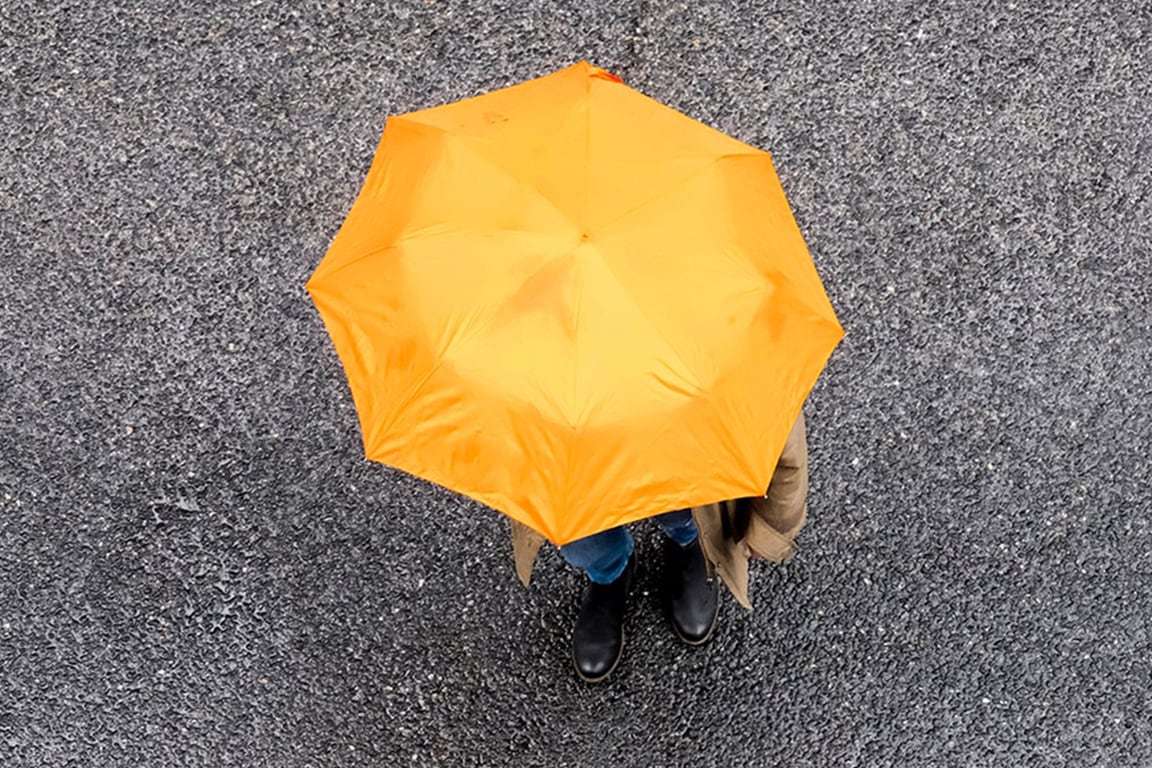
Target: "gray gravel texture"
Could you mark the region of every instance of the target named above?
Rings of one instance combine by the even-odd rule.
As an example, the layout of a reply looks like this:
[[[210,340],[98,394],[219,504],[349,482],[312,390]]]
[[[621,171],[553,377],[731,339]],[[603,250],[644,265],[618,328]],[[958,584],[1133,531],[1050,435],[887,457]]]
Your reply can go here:
[[[1147,2],[797,2],[656,3],[260,2],[177,3],[7,0],[0,17],[0,766],[1152,766],[1149,616],[1152,612],[1152,417],[1152,6]],[[463,498],[362,459],[356,418],[338,361],[303,287],[357,193],[386,116],[453,100],[548,72],[585,57],[623,76],[629,84],[772,154],[848,335],[808,403],[812,457],[811,520],[794,563],[755,568],[752,614],[727,597],[716,641],[701,650],[678,646],[658,610],[655,530],[640,526],[642,567],[624,663],[609,684],[589,689],[573,676],[566,653],[580,579],[549,549],[529,590],[514,580],[504,520]]]

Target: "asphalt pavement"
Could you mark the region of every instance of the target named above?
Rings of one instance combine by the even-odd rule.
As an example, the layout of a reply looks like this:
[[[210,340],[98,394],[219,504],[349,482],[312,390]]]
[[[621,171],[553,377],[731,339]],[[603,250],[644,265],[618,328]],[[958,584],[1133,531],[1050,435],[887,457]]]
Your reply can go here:
[[[121,2],[8,0],[0,15],[0,766],[53,766],[922,766],[1152,766],[1152,470],[1152,3],[1140,2],[508,2]],[[699,650],[678,645],[661,615],[655,593],[657,532],[639,526],[641,566],[623,664],[607,685],[578,682],[566,656],[580,578],[547,548],[527,590],[516,581],[503,519],[471,501],[363,458],[355,411],[334,351],[303,287],[356,196],[387,116],[466,97],[552,71],[585,58],[706,124],[770,151],[847,335],[807,403],[812,468],[809,523],[792,564],[754,567],[751,614],[726,597],[715,641]]]

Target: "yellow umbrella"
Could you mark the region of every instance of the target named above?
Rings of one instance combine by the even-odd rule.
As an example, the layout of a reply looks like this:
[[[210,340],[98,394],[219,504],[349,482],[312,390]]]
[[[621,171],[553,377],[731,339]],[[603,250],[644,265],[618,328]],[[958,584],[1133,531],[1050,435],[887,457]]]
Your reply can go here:
[[[582,62],[544,77],[463,101],[389,118],[368,177],[350,213],[307,285],[342,360],[358,411],[366,456],[470,496],[533,528],[558,544],[664,511],[764,493],[801,404],[843,334],[786,200],[769,155],[716,131],[624,85],[605,71]]]

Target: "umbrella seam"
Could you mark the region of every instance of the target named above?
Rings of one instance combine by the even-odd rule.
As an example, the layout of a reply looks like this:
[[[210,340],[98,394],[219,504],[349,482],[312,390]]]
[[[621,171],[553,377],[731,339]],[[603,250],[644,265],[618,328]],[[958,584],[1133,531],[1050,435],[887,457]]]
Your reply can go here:
[[[390,250],[400,250],[405,243],[417,240],[425,241],[445,237],[467,233],[468,230],[455,228],[437,232],[429,232],[432,228],[443,225],[436,224],[406,233],[387,245],[371,249],[331,269],[316,275],[309,281],[309,285],[318,285],[329,278],[365,259],[380,255]],[[491,232],[532,232],[525,230],[518,230],[510,228],[502,228]]]
[[[578,227],[581,223],[572,219],[571,215],[562,210],[560,206],[546,195],[536,184],[515,174],[486,155],[468,140],[485,138],[479,135],[451,132],[444,128],[413,120],[408,121],[423,126],[441,133],[445,139],[445,146],[460,146],[503,176],[512,180],[518,185],[531,191],[541,200],[554,210],[561,218]]]
[[[835,313],[829,298],[827,307],[815,305],[808,300],[804,286],[782,271],[777,270],[770,273],[770,278],[787,284],[792,290],[789,292],[795,303],[807,310],[812,316],[826,322],[828,318],[828,309]],[[808,252],[808,260],[815,275],[817,283],[822,287],[823,282],[804,236],[795,220],[794,214],[791,213],[791,206],[783,189],[782,181],[780,181],[780,191],[789,212],[789,220],[785,224],[793,229]],[[746,158],[767,159],[775,177],[779,180],[769,153],[761,151],[753,153],[728,153],[717,158],[717,165],[726,160],[737,160]],[[747,254],[747,249],[739,245],[735,245],[741,251]],[[843,330],[837,321],[834,326]],[[757,269],[758,274],[764,274]]]
[[[347,267],[392,248],[407,239],[407,234],[397,238],[386,245],[373,248],[364,253],[358,255],[335,267],[325,270],[325,265],[334,247],[338,245],[350,219],[362,202],[369,188],[369,183],[378,171],[380,178],[380,185],[384,186],[389,174],[385,168],[379,167],[380,153],[383,152],[388,138],[388,125],[394,126],[398,123],[406,124],[419,130],[443,135],[444,131],[436,126],[408,118],[405,114],[388,118],[377,149],[377,153],[354,200],[348,216],[338,230],[309,282],[315,284],[338,273]]]
[[[720,158],[709,158],[707,162],[678,181],[674,185],[665,187],[651,197],[644,200],[603,223],[598,227],[598,231],[604,231],[611,227],[616,226],[623,220],[631,216],[640,210],[661,201],[665,198],[679,191],[684,187],[706,172],[715,168]]]
[[[545,203],[564,220],[575,226],[579,226],[579,222],[572,219],[571,215],[567,213],[535,184],[520,177],[485,155],[482,151],[465,141],[456,141],[451,143],[460,146],[491,168],[510,179],[523,188],[531,191],[539,199]],[[450,138],[471,138],[468,137],[449,135]]]
[[[443,366],[445,361],[441,358],[434,364],[408,392],[392,410],[391,417],[378,429],[378,434],[388,433],[395,425],[404,409],[410,404],[423,389],[427,383]]]
[[[690,367],[662,329],[655,323],[650,315],[627,288],[609,262],[597,249],[593,249],[597,257],[618,286],[620,287],[622,295],[627,296],[639,314],[648,325],[665,344],[675,357],[685,371],[689,372],[698,390],[700,387],[699,378],[696,371]]]
[[[363,253],[332,269],[313,276],[307,285],[310,289],[321,285],[331,277],[352,266],[366,259],[383,254],[388,251],[396,248],[397,242],[389,245],[372,249]]]

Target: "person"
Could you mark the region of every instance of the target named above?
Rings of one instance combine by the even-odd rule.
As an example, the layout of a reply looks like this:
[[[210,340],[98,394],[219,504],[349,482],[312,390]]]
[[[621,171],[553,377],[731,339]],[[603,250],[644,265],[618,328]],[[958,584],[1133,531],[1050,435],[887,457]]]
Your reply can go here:
[[[688,645],[703,645],[712,638],[718,617],[719,591],[717,581],[723,582],[737,601],[748,610],[749,559],[756,558],[781,563],[791,559],[796,552],[795,538],[806,521],[808,477],[805,422],[801,414],[794,424],[764,497],[736,499],[657,515],[654,519],[664,535],[661,589],[666,612],[676,636]],[[561,546],[561,554],[565,561],[583,571],[587,578],[572,636],[572,660],[579,677],[589,683],[601,682],[613,672],[623,655],[625,615],[635,567],[634,542],[626,527],[617,527]],[[532,568],[544,538],[524,524],[512,521],[512,540],[517,571],[524,586],[530,583]]]

